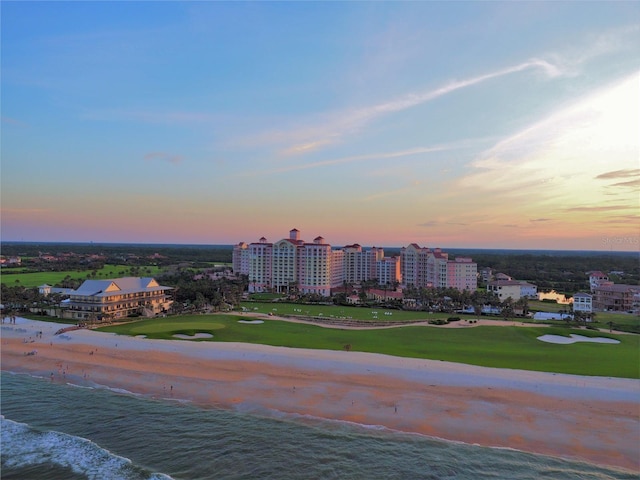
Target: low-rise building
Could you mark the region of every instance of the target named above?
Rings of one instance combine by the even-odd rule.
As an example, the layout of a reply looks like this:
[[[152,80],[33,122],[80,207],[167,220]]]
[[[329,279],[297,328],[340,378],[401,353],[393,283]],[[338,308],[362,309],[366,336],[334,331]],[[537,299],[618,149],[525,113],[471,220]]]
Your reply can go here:
[[[44,284],[38,287],[40,294],[46,297],[52,294],[57,294],[69,296],[74,292],[74,289],[70,288],[53,287],[47,284]]]
[[[167,293],[173,288],[159,285],[155,279],[148,277],[124,277],[110,280],[87,280],[76,290],[71,293],[63,314],[65,318],[80,320],[87,320],[94,319],[98,320],[123,318],[131,314],[138,314],[149,316],[168,310],[172,302]]]
[[[494,293],[499,297],[500,301],[503,301],[510,297],[514,302],[522,298],[526,298],[537,299],[537,286],[524,281],[512,280],[494,280],[496,281],[489,282],[487,286],[487,290]]]
[[[589,281],[591,293],[593,293],[598,286],[606,284],[611,284],[607,275],[600,271],[592,271],[588,272],[589,276]]]
[[[637,313],[638,305],[638,296],[640,296],[640,286],[633,285],[607,283],[605,284],[596,286],[593,293],[593,310],[598,311],[613,311]]]
[[[17,256],[11,256],[7,257],[3,256],[0,256],[0,266],[4,267],[5,266],[17,266],[21,265],[21,257]]]
[[[593,309],[592,295],[586,293],[578,292],[573,297],[573,310],[577,312],[578,311],[588,313],[592,313]]]

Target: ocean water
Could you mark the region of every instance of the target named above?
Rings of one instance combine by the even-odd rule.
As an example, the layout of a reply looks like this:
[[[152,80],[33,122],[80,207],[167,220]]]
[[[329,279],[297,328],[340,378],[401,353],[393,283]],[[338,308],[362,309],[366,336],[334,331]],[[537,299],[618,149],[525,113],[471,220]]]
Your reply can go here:
[[[2,479],[57,480],[96,479],[441,479],[637,479],[639,475],[584,463],[525,453],[507,449],[496,449],[450,442],[378,428],[304,417],[293,417],[276,412],[236,411],[200,408],[187,403],[147,398],[105,388],[52,383],[47,379],[3,372],[1,378],[1,457]]]

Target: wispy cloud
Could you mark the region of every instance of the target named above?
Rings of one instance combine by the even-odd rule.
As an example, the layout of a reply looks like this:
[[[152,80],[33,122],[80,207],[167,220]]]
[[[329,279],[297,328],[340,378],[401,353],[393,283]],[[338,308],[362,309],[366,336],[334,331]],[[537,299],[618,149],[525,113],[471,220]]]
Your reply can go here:
[[[149,161],[162,161],[177,165],[183,162],[184,158],[180,155],[175,155],[163,152],[151,152],[144,155],[144,160]]]
[[[529,221],[533,223],[542,222],[547,222],[553,220],[549,218],[537,218],[535,219],[530,219]]]
[[[604,173],[596,176],[595,179],[615,179],[622,178],[635,177],[640,176],[640,169],[625,169],[621,170],[617,170]]]
[[[573,105],[565,106],[547,117],[499,142],[484,152],[472,163],[470,172],[458,181],[456,188],[494,193],[499,198],[518,199],[518,205],[514,202],[505,204],[505,208],[537,208],[545,211],[558,205],[581,208],[606,194],[600,181],[604,178],[617,178],[634,170],[638,163],[639,139],[637,134],[640,123],[637,109],[629,108],[629,104],[640,101],[638,83],[639,74],[637,73],[575,101]],[[596,181],[594,172],[601,171],[608,166],[612,169]]]
[[[273,132],[263,135],[267,138],[284,140],[288,138],[294,142],[280,151],[281,154],[289,155],[293,153],[307,153],[341,140],[345,136],[353,134],[372,122],[383,116],[409,109],[434,100],[462,89],[473,86],[492,79],[528,70],[541,70],[550,78],[562,75],[562,70],[556,65],[541,59],[535,58],[525,62],[489,73],[461,80],[453,80],[437,88],[420,92],[414,92],[380,103],[365,107],[355,108],[333,114],[322,124],[301,128],[296,128],[288,132]]]
[[[637,209],[637,206],[623,205],[611,205],[609,206],[595,205],[593,206],[580,206],[572,207],[564,209],[564,211],[571,212],[603,212],[634,209]]]
[[[264,144],[281,145],[277,152],[284,156],[306,154],[343,141],[348,137],[358,133],[371,123],[385,116],[419,106],[451,94],[498,78],[528,71],[541,71],[547,79],[578,75],[583,65],[597,57],[626,48],[637,33],[638,25],[628,27],[615,29],[587,38],[577,46],[570,46],[561,51],[546,52],[541,55],[507,67],[483,74],[463,79],[452,80],[434,89],[410,92],[379,103],[332,112],[328,112],[302,122],[298,118],[295,125],[275,130],[271,130],[241,141],[242,144]]]
[[[640,169],[625,169],[621,170],[617,170],[604,173],[599,175],[594,178],[599,180],[620,179],[625,179],[632,178],[632,180],[621,181],[607,185],[607,187],[618,187],[635,189],[636,187],[640,187]]]
[[[280,153],[285,156],[298,155],[308,153],[317,150],[330,142],[327,140],[324,141],[317,141],[301,144],[295,145],[286,149],[282,150]]]
[[[456,222],[451,222],[432,220],[430,220],[423,223],[417,224],[418,227],[434,227],[446,225],[447,226],[465,226],[469,225],[468,223]]]
[[[456,149],[464,147],[464,142],[460,144],[454,144],[438,145],[430,147],[422,147],[392,152],[383,152],[343,157],[305,163],[297,163],[266,171],[261,171],[243,172],[239,176],[255,176],[285,173],[295,171],[318,168],[333,166],[357,162],[398,158],[430,153]]]
[[[621,182],[615,183],[609,186],[616,187],[632,187],[630,188],[640,187],[640,179],[635,179],[637,180],[633,180],[625,182]]]

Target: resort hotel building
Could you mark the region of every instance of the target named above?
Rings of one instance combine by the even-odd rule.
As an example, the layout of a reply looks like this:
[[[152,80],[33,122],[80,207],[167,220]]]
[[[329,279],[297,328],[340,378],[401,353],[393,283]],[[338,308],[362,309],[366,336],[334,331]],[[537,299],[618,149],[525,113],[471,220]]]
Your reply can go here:
[[[444,287],[474,291],[477,286],[477,265],[469,258],[448,259],[448,254],[438,249],[433,250],[413,244],[402,248],[399,256],[386,257],[382,248],[373,247],[365,250],[358,243],[335,249],[320,236],[309,243],[300,239],[300,232],[294,228],[287,237],[271,244],[264,236],[254,243],[241,242],[233,247],[233,268],[236,273],[248,275],[249,292],[288,292],[311,293],[329,297],[334,289],[375,279],[378,284],[396,287],[400,285],[418,287]]]
[[[117,319],[133,314],[139,314],[150,317],[168,310],[172,302],[168,295],[172,288],[160,285],[155,279],[148,277],[125,277],[109,280],[86,280],[78,289],[69,291],[70,299],[64,302],[63,318],[81,320],[94,318],[98,320],[107,319]]]

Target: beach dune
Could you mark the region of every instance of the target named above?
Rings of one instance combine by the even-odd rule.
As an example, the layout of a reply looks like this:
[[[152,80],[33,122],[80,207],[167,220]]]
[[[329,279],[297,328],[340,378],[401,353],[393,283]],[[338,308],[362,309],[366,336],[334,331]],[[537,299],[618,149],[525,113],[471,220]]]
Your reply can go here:
[[[569,375],[478,367],[459,364],[355,352],[308,350],[247,344],[144,339],[80,330],[54,335],[61,325],[18,318],[15,325],[2,325],[2,370],[40,375],[55,382],[96,384],[160,398],[190,401],[202,406],[229,408],[258,413],[281,412],[379,426],[451,440],[488,446],[505,447],[640,471],[640,386],[637,380]]]

